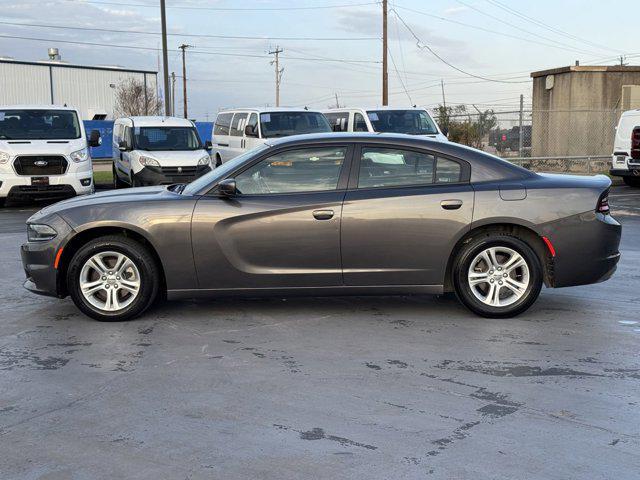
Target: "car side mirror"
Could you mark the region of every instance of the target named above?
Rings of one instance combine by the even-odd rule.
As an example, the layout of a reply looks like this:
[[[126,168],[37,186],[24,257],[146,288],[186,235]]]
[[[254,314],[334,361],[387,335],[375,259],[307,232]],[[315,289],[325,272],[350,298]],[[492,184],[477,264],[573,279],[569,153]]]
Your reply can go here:
[[[101,136],[99,131],[94,129],[90,133],[88,144],[91,147],[97,147],[101,145],[102,141]]]
[[[229,178],[221,181],[218,185],[218,191],[220,196],[229,197],[235,196],[237,193],[236,182],[234,178]]]
[[[255,132],[255,127],[253,127],[250,125],[246,125],[244,129],[244,132],[245,136],[250,137],[258,137],[258,135],[256,131]]]
[[[442,128],[441,129],[442,133],[447,137],[448,137],[449,131],[450,130],[446,127]]]
[[[206,151],[211,151],[213,147],[211,140],[206,140],[204,147]]]
[[[127,142],[125,140],[121,140],[118,145],[118,149],[121,151],[127,151],[129,150],[129,146]]]

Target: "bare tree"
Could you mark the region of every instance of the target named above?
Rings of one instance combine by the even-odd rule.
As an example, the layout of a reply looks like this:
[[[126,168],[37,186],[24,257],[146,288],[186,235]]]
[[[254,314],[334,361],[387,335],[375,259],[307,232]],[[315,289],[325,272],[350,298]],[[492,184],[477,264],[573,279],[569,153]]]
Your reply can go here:
[[[121,82],[116,89],[116,98],[114,108],[114,113],[116,117],[123,116],[160,115],[163,111],[161,99],[157,95],[154,89],[146,87],[144,83],[133,78],[130,78]]]

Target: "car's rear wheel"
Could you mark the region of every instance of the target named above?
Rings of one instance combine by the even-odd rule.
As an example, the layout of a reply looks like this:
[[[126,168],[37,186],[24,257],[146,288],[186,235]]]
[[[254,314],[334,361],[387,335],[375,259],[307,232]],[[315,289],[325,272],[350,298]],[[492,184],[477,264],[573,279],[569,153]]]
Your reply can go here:
[[[160,280],[159,269],[154,258],[144,246],[135,240],[120,236],[106,236],[90,241],[74,254],[69,265],[67,273],[67,286],[74,303],[84,313],[99,321],[116,321],[127,320],[140,315],[151,305],[158,295]]]
[[[464,305],[478,315],[496,318],[512,317],[525,311],[533,304],[539,295],[542,286],[543,274],[540,260],[530,246],[518,238],[506,234],[490,233],[471,240],[462,247],[456,258],[453,273],[453,280],[457,296]]]
[[[638,177],[624,176],[623,179],[626,185],[633,187],[640,187],[640,177]]]

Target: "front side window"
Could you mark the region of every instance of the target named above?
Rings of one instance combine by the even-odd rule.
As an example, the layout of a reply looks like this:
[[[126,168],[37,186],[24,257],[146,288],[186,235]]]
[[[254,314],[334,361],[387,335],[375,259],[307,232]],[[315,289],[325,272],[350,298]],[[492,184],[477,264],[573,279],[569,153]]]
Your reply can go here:
[[[399,133],[403,134],[420,135],[433,135],[438,133],[435,124],[427,112],[423,110],[380,110],[368,111],[367,114],[375,132]]]
[[[233,120],[231,124],[230,133],[231,136],[243,136],[243,125],[247,118],[248,114],[246,113],[236,113],[233,118]]]
[[[248,123],[247,121],[247,126],[250,127],[252,132],[256,135],[258,135],[259,131],[258,130],[258,117],[256,113],[252,113],[249,118]]]
[[[277,194],[336,190],[341,169],[345,159],[347,147],[321,147],[292,150],[273,155],[244,171],[235,178],[238,192],[243,195],[264,194]]]
[[[136,149],[151,151],[166,151],[173,150],[177,151],[192,150],[197,150],[202,148],[200,140],[195,127],[134,127],[134,145]]]
[[[303,134],[332,132],[331,126],[323,114],[316,112],[271,112],[269,113],[260,113],[260,119],[261,129],[263,138],[272,138]]]
[[[354,116],[354,131],[357,132],[368,132],[368,128],[365,120],[363,116],[359,113],[355,113]]]
[[[217,116],[214,127],[214,135],[229,135],[230,126],[233,117],[233,113],[222,113]]]
[[[333,131],[338,132],[348,132],[348,122],[349,114],[345,112],[346,113],[326,113],[324,114],[327,119],[332,127]]]
[[[56,140],[77,139],[81,137],[81,132],[79,122],[75,112],[66,110],[11,110],[0,110],[0,139],[5,140]]]
[[[358,188],[372,188],[419,185],[427,185],[435,183],[455,183],[461,181],[461,167],[459,163],[445,158],[437,158],[433,155],[426,153],[407,150],[386,148],[363,148],[361,153],[358,183]]]

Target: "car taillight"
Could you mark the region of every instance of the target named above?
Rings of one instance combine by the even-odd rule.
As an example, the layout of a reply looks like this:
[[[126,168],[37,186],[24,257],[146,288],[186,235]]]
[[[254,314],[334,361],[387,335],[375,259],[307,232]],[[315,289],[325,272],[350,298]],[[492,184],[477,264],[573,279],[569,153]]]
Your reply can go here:
[[[635,127],[632,132],[631,139],[631,157],[636,160],[640,160],[640,127]]]
[[[610,213],[610,209],[608,200],[609,190],[607,189],[600,197],[596,208],[596,212],[601,213],[606,215]]]

